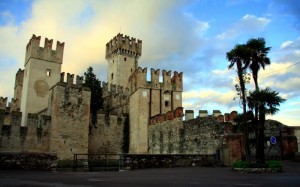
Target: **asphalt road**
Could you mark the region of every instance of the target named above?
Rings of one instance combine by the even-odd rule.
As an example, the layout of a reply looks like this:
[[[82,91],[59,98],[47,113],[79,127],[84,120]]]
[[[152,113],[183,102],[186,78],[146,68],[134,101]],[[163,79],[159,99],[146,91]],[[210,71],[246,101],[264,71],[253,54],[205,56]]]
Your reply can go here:
[[[214,168],[201,167],[179,168],[146,169],[130,171],[102,172],[58,172],[40,171],[0,170],[0,187],[19,187],[23,186],[38,187],[83,187],[106,186],[111,186],[116,187],[120,186],[124,187],[141,186],[145,187],[150,186],[172,187],[175,186],[219,186],[223,187],[232,186],[249,186],[290,187],[300,187],[300,163],[292,162],[284,162],[284,171],[281,173],[275,173],[253,174],[234,172],[228,167]]]

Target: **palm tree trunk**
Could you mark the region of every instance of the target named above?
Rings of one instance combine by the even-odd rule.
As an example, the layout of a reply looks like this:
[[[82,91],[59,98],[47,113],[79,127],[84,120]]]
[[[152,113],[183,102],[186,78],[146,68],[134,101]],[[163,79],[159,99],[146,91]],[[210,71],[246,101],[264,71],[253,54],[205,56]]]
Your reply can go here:
[[[256,145],[255,148],[256,146],[256,160],[259,161],[260,159],[260,149],[259,151],[260,145],[260,125],[258,119],[258,105],[259,104],[255,103],[254,110],[254,119],[253,123],[255,126]],[[252,74],[255,85],[255,90],[257,91],[259,90],[258,83],[257,78],[258,80],[258,76],[257,74],[258,72],[254,70],[252,70]]]
[[[264,146],[264,129],[265,119],[264,106],[259,106],[259,112],[260,110],[259,114],[260,118],[259,116],[259,122],[260,122],[258,126],[259,126],[258,131],[258,149],[257,147],[258,155],[258,160],[257,160],[259,164],[263,164],[265,163]]]
[[[241,62],[238,62],[237,64],[238,74],[242,95],[243,114],[243,118],[244,134],[244,138],[245,148],[244,146],[245,152],[246,160],[248,163],[250,156],[249,141],[248,135],[249,137],[249,131],[246,118],[246,100],[245,89],[245,85],[243,77],[243,71]]]

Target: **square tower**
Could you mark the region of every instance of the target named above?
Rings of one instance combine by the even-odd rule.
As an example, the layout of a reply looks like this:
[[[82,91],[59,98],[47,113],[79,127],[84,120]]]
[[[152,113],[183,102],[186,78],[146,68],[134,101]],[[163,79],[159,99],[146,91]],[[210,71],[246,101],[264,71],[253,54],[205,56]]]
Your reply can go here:
[[[28,113],[35,113],[40,111],[48,106],[48,92],[50,88],[60,81],[61,67],[63,59],[64,43],[57,42],[56,50],[52,50],[53,40],[45,39],[44,47],[40,47],[40,41],[41,37],[33,35],[26,47],[24,75],[23,82],[21,106],[22,118],[21,126],[27,126],[27,117]]]
[[[137,69],[138,65],[138,59],[141,55],[142,49],[142,41],[134,38],[130,38],[130,37],[119,33],[117,36],[116,36],[106,44],[106,58],[108,62],[108,75],[107,79],[108,85],[113,84],[123,86],[124,88],[128,87],[128,82],[129,78],[133,72]]]

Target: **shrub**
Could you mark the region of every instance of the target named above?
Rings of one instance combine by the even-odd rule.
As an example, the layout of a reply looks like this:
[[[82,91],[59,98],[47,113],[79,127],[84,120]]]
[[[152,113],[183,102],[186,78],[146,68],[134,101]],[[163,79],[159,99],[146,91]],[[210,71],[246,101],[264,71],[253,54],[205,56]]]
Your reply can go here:
[[[281,170],[282,168],[282,162],[281,161],[273,160],[269,160],[271,161],[266,161],[266,163],[268,168]]]
[[[248,168],[249,166],[249,165],[246,161],[238,160],[239,161],[235,161],[232,166],[234,168]]]

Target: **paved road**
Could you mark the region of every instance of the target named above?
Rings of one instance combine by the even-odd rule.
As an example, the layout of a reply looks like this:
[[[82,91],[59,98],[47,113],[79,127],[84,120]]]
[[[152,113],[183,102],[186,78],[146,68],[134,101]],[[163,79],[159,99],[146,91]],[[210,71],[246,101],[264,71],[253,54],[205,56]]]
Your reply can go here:
[[[280,173],[250,174],[234,172],[228,167],[218,168],[193,167],[187,168],[174,168],[152,169],[148,169],[129,171],[107,172],[58,172],[36,171],[17,171],[7,170],[9,171],[0,170],[0,186],[19,187],[23,186],[38,187],[83,187],[106,186],[111,186],[115,187],[120,186],[125,187],[130,186],[141,186],[145,187],[150,186],[161,186],[165,187],[182,186],[219,186],[223,187],[232,186],[254,186],[285,187],[300,186],[300,163],[290,162],[284,162],[284,171]]]

